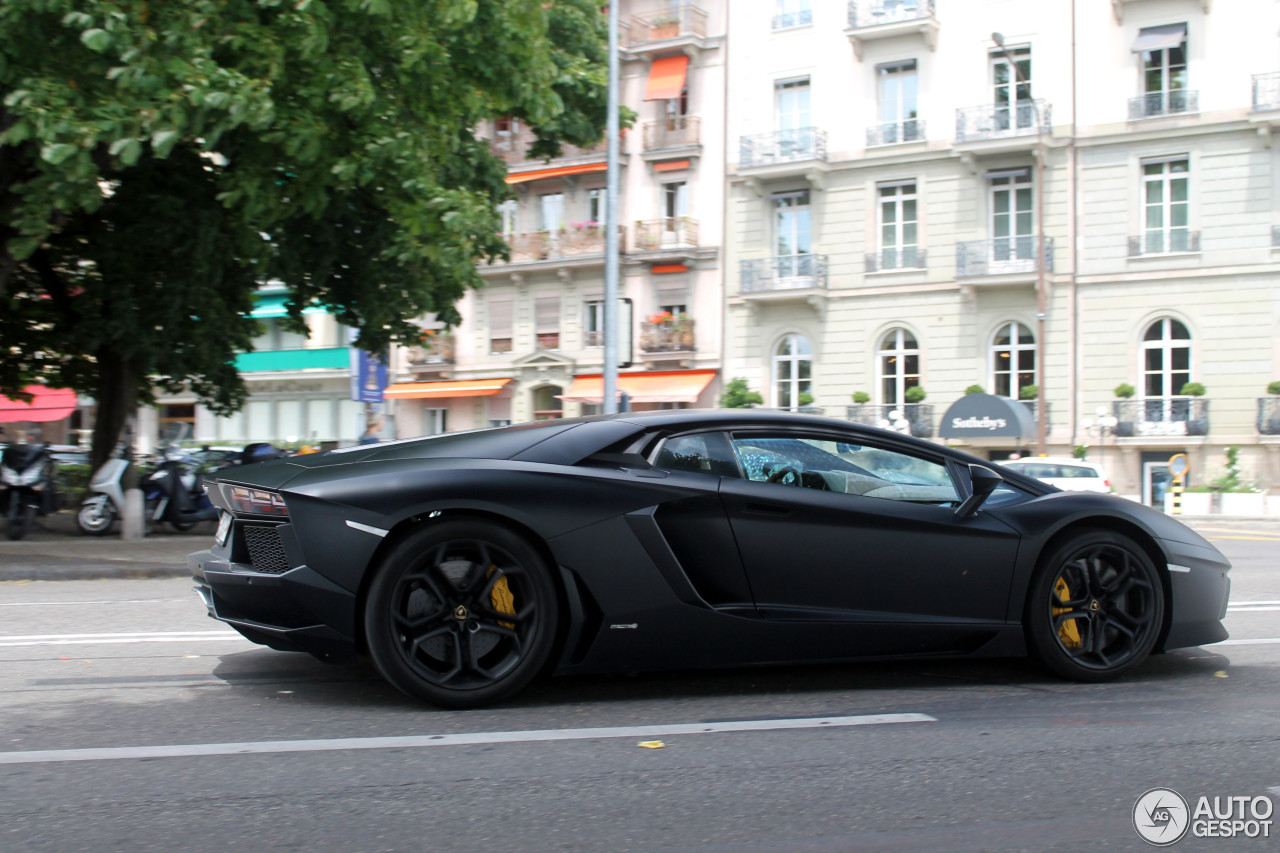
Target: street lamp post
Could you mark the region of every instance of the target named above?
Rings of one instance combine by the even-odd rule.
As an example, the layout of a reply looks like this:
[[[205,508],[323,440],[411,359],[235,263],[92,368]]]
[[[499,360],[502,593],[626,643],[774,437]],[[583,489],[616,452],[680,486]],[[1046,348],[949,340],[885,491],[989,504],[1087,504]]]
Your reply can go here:
[[[1038,196],[1036,206],[1037,219],[1036,256],[1037,277],[1036,286],[1037,305],[1036,362],[1037,393],[1036,418],[1036,451],[1038,455],[1047,455],[1047,400],[1045,380],[1045,345],[1047,301],[1046,294],[1044,216],[1045,201],[1043,160],[1046,152],[1043,142],[1044,123],[1039,106],[1034,97],[1030,97],[1039,143],[1035,155],[1035,185]],[[1030,96],[1030,83],[1023,74],[1016,61],[1005,46],[1003,34],[994,31],[991,36],[993,42],[1008,61],[1015,78],[1013,103],[1014,107],[1014,121],[1017,122],[1017,89],[1025,85]]]

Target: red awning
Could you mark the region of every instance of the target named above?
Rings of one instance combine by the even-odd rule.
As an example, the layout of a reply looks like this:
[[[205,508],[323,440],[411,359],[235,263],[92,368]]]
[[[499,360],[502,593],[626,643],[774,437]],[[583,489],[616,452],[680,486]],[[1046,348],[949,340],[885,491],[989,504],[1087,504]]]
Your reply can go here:
[[[654,60],[651,66],[644,97],[644,101],[669,100],[679,97],[684,87],[689,59],[688,55],[682,55],[661,57]]]
[[[630,395],[632,403],[663,403],[667,402],[696,403],[699,396],[716,375],[716,370],[690,370],[686,371],[657,371],[617,375],[617,387]],[[573,383],[559,399],[569,402],[600,403],[603,398],[603,379],[601,375],[576,376]]]
[[[506,183],[511,184],[520,183],[547,178],[606,171],[608,165],[604,162],[548,168],[509,174],[505,179]]]
[[[511,381],[510,377],[496,379],[458,380],[391,384],[385,389],[384,397],[396,399],[436,399],[462,397],[487,396],[498,394]]]
[[[22,390],[35,396],[31,404],[12,400],[6,397],[0,397],[0,423],[10,423],[26,421],[37,422],[48,422],[61,420],[69,416],[76,408],[77,399],[74,391],[67,389],[55,389],[42,385],[29,385]]]

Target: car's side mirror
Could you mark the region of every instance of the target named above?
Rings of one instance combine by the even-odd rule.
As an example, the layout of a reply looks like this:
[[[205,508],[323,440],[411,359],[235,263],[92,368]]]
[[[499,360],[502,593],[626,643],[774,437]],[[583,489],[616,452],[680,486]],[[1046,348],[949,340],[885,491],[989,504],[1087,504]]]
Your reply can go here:
[[[971,493],[954,512],[958,518],[966,518],[975,514],[990,495],[1003,481],[1002,476],[994,470],[980,465],[970,464],[969,469],[971,485]]]

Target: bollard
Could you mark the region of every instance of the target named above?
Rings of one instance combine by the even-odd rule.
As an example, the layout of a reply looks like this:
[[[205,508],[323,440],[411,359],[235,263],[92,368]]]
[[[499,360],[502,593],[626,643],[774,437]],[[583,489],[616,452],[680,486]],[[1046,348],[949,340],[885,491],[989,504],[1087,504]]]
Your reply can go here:
[[[1182,510],[1181,506],[1183,489],[1181,477],[1176,477],[1171,487],[1172,497],[1172,515],[1180,515]]]

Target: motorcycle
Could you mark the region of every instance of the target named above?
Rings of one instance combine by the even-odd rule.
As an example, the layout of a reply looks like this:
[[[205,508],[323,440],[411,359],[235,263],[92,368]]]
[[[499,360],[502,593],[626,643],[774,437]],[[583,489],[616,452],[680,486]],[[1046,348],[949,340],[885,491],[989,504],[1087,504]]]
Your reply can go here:
[[[218,510],[210,501],[204,489],[202,472],[198,460],[180,448],[169,447],[164,449],[163,461],[144,479],[143,487],[147,510],[147,518],[150,523],[168,522],[173,528],[181,532],[189,530],[201,521],[218,519]]]
[[[7,537],[12,540],[21,539],[35,526],[36,518],[56,511],[57,507],[53,459],[47,445],[39,441],[17,443],[6,447],[0,460],[0,479],[6,487],[4,498]]]

